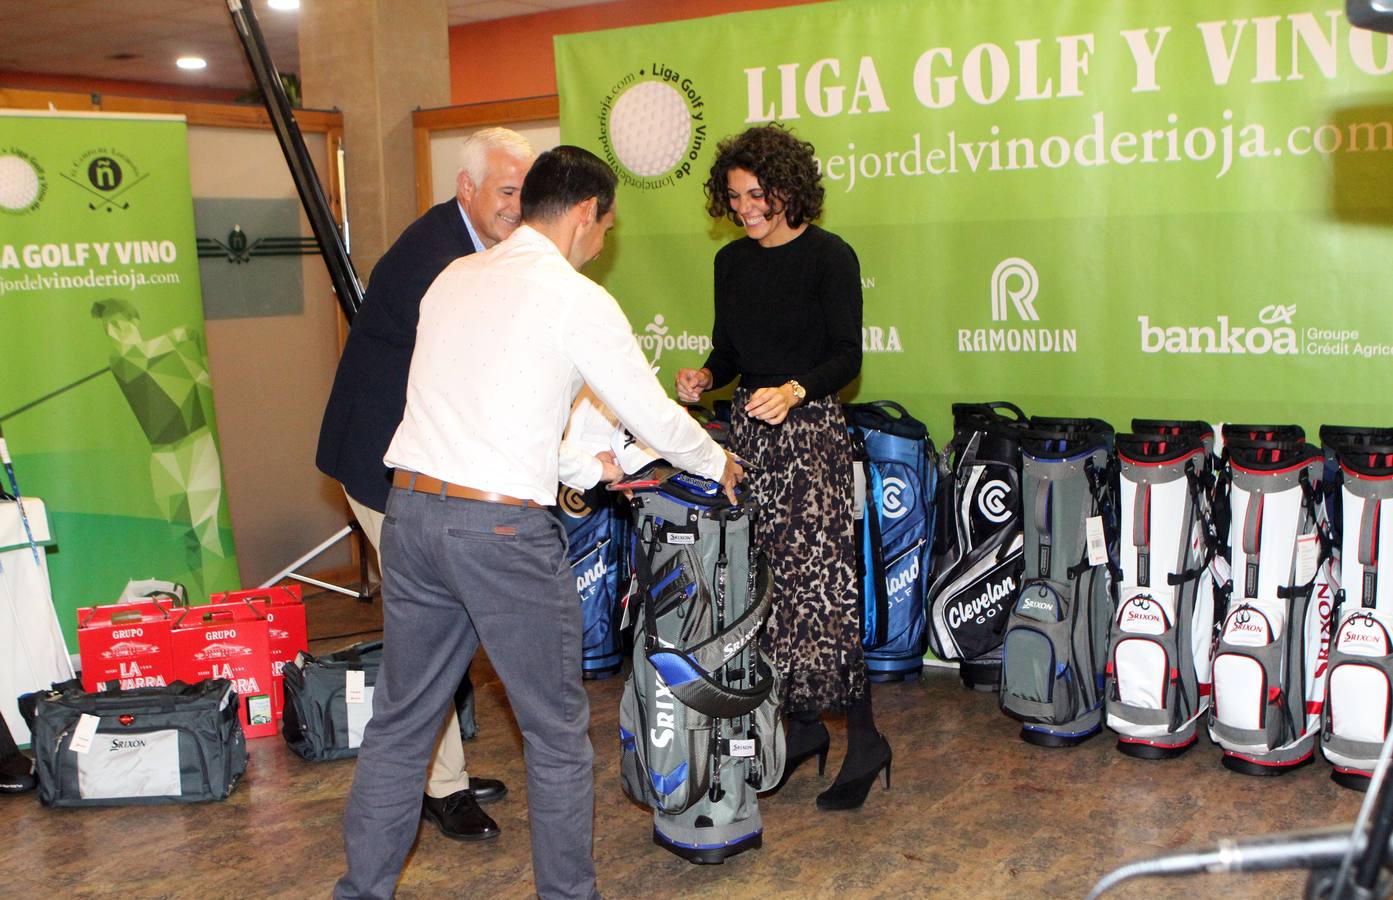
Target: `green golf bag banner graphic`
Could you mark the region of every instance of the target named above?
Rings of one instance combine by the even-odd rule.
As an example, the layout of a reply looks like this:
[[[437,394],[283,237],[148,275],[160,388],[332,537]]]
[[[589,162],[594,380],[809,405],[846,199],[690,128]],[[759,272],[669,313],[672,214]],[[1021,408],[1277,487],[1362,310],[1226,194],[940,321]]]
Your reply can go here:
[[[859,255],[864,293],[863,366],[860,381],[844,397],[897,400],[926,422],[941,445],[950,433],[950,402],[1010,399],[1034,415],[1099,416],[1123,427],[1134,415],[1236,421],[1391,424],[1393,319],[1386,315],[1393,255],[1393,45],[1388,36],[1350,27],[1341,4],[1296,0],[1024,0],[1016,4],[860,0],[817,4],[556,38],[562,141],[587,147],[612,164],[620,176],[616,229],[593,273],[624,305],[640,342],[669,385],[678,366],[699,366],[710,344],[712,256],[740,230],[705,215],[702,186],[721,138],[776,121],[814,145],[827,194],[822,225],[846,238]]]
[[[0,315],[5,324],[6,346],[0,357],[0,421],[24,492],[45,500],[57,549],[49,558],[55,606],[72,647],[75,607],[115,601],[129,578],[160,578],[183,582],[192,596],[239,586],[237,568],[224,491],[203,327],[185,125],[183,118],[58,114],[6,114],[0,118]]]

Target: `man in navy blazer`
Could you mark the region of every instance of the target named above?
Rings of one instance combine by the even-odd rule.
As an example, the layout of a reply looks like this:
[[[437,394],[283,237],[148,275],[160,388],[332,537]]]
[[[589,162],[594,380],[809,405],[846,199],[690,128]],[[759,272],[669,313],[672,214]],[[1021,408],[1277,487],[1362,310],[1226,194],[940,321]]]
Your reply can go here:
[[[535,157],[528,139],[505,128],[488,128],[469,136],[461,146],[456,197],[433,207],[410,225],[374,267],[364,301],[346,341],[321,427],[316,467],[342,484],[353,512],[376,551],[393,472],[382,463],[384,454],[402,418],[411,359],[415,343],[421,298],[439,273],[455,258],[488,248],[509,236],[521,221],[520,197],[522,182]],[[498,836],[498,826],[477,804],[502,797],[507,791],[501,781],[467,776],[456,711],[452,706],[446,714],[430,769],[421,814],[450,838],[476,841]]]

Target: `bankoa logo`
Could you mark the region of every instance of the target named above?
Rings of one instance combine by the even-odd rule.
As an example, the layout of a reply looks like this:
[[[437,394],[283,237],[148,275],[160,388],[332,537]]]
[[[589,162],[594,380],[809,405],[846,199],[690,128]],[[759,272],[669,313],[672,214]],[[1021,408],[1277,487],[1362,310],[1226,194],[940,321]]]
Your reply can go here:
[[[1071,328],[1024,327],[994,327],[957,330],[957,352],[1026,353],[1073,353],[1077,351],[1077,330]],[[1021,322],[1032,323],[1041,321],[1034,304],[1040,285],[1038,273],[1030,262],[1022,258],[1012,257],[998,263],[990,277],[990,302],[992,322],[1005,322],[1011,319],[1012,311]]]
[[[1293,306],[1267,305],[1258,312],[1258,325],[1234,326],[1227,315],[1217,316],[1213,324],[1180,326],[1152,325],[1149,315],[1139,316],[1140,348],[1143,353],[1192,354],[1294,355],[1299,352],[1296,330],[1292,324],[1297,308]]]

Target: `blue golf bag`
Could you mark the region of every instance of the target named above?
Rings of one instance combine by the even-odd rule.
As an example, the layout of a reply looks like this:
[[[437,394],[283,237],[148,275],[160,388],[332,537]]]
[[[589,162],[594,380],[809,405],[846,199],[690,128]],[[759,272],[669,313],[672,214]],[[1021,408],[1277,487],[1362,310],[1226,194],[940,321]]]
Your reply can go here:
[[[859,586],[863,603],[862,641],[869,679],[878,682],[900,680],[919,675],[927,645],[925,601],[930,574],[934,527],[937,466],[935,450],[925,425],[891,400],[848,405],[844,409],[853,442],[854,454],[865,480],[857,485],[865,504],[858,503],[857,532]]]
[[[624,637],[621,625],[624,602],[629,592],[630,578],[626,549],[629,543],[626,510],[619,508],[625,502],[621,496],[598,487],[583,492],[564,486],[559,491],[556,511],[566,530],[569,546],[568,561],[575,579],[583,616],[582,674],[585,679],[606,679],[620,671],[624,655]]]

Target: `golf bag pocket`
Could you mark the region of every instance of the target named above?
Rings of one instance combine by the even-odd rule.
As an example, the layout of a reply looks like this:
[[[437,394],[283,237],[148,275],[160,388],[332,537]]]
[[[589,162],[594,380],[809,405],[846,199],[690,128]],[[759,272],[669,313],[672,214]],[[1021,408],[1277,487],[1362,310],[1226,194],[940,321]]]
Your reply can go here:
[[[226,679],[209,679],[191,685],[176,681],[170,686],[88,693],[75,688],[40,696],[36,702],[34,736],[40,801],[48,807],[69,807],[187,803],[226,799],[246,769],[245,739],[238,716],[237,694]]]
[[[1337,630],[1330,657],[1322,746],[1324,754],[1338,768],[1366,775],[1371,773],[1387,735],[1393,711],[1393,645],[1389,624],[1382,620],[1382,613],[1356,610],[1348,614]]]
[[[621,747],[621,784],[626,795],[636,802],[670,814],[680,813],[703,796],[707,786],[705,778],[709,771],[707,763],[711,731],[709,719],[677,703],[654,670],[646,666],[647,670],[640,676],[647,684],[636,687],[636,677],[627,682],[621,699],[619,731]],[[655,695],[650,703],[641,702],[639,694],[649,690]]]
[[[1179,676],[1177,661],[1179,657],[1173,593],[1165,588],[1146,588],[1124,587],[1113,625],[1106,673],[1108,682],[1107,714],[1109,726],[1125,735],[1133,737],[1157,737],[1173,731],[1183,710],[1177,687]]]
[[[1027,723],[1058,724],[1073,720],[1079,708],[1077,677],[1070,665],[1072,624],[1069,614],[1070,601],[1063,596],[1067,586],[1040,579],[1024,585],[1008,619],[1004,641],[1001,693],[1001,705],[1006,712]]]
[[[1244,604],[1231,611],[1224,621],[1213,667],[1216,699],[1212,729],[1227,745],[1265,752],[1282,745],[1285,729],[1284,717],[1285,705],[1282,694],[1283,630],[1285,624],[1281,613],[1275,610],[1264,611],[1255,606]]]

